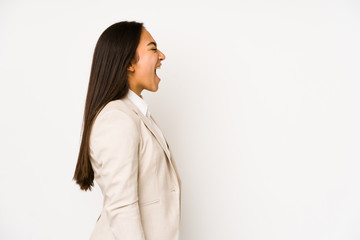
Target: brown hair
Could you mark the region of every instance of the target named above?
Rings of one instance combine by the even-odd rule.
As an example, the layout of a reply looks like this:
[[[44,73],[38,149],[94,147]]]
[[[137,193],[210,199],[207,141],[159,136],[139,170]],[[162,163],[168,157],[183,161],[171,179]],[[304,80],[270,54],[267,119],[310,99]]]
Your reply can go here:
[[[94,51],[87,93],[83,118],[80,149],[76,166],[73,178],[80,187],[81,190],[91,190],[94,185],[94,172],[91,165],[89,152],[90,148],[89,144],[90,140],[91,127],[96,116],[106,104],[111,101],[123,98],[129,92],[129,87],[127,71],[127,67],[133,63],[138,61],[138,56],[136,50],[139,43],[143,27],[143,23],[132,21],[123,21],[114,24],[107,28],[101,35],[98,40]]]

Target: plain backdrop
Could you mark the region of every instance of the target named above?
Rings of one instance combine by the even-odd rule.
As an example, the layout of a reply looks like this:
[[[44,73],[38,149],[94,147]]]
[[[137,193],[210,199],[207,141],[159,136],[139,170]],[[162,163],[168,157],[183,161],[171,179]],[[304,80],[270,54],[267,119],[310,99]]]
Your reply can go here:
[[[339,0],[209,1],[31,1],[1,0],[0,7],[0,136],[0,239],[69,240],[88,239],[102,207],[102,194],[97,184],[92,192],[82,192],[72,179],[78,154],[83,113],[93,51],[100,34],[113,23],[125,20],[142,21],[167,57],[158,73],[161,81],[157,92],[142,91],[144,98],[172,148],[183,184],[182,205],[181,240],[360,240],[360,126],[360,44],[360,1]]]

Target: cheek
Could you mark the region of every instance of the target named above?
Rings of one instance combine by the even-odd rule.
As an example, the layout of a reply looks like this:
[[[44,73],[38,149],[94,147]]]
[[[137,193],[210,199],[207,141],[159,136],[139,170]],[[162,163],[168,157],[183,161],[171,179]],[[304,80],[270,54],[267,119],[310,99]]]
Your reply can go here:
[[[144,67],[144,73],[150,75],[155,74],[155,69],[154,65],[150,62],[145,66]]]
[[[145,74],[151,73],[155,73],[155,66],[151,60],[152,59],[143,59],[143,62],[141,64],[141,72]]]

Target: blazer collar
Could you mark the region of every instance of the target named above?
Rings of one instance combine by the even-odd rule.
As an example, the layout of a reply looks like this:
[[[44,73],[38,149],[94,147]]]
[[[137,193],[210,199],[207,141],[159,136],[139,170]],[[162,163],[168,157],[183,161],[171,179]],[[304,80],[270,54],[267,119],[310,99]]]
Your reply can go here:
[[[136,105],[143,115],[147,116],[148,108],[148,106],[144,99],[142,95],[138,96],[135,92],[133,92],[130,88],[127,95],[127,99],[128,98]]]
[[[124,102],[136,113],[145,124],[148,129],[149,129],[161,146],[165,153],[168,159],[170,160],[170,157],[167,152],[166,150],[168,147],[170,152],[170,148],[165,137],[166,136],[164,136],[167,146],[165,146],[157,132],[151,122],[149,118],[147,118],[135,104],[134,104],[127,96],[123,98]],[[150,114],[151,119],[156,123],[159,128],[160,128],[159,126],[151,115]]]
[[[145,116],[140,110],[128,97],[129,96],[125,96],[122,100],[137,114],[144,123],[146,126],[155,137],[157,141],[158,141],[166,155],[169,162],[171,166],[175,171],[178,181],[181,185],[181,180],[180,180],[178,171],[175,165],[172,161],[173,157],[173,154],[171,149],[167,142],[167,141],[164,135],[166,144],[167,144],[171,157],[169,155],[167,151],[166,152],[166,147],[155,129],[150,120],[150,119]],[[160,128],[153,117],[150,115],[151,118],[159,128]]]

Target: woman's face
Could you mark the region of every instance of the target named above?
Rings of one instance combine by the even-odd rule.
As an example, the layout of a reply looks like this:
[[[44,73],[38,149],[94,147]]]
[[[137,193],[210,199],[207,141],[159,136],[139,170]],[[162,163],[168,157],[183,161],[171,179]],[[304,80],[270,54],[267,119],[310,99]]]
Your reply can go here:
[[[145,89],[154,92],[158,90],[158,86],[160,79],[156,74],[156,68],[159,68],[161,65],[161,61],[165,59],[165,55],[161,51],[157,49],[157,45],[155,41],[147,30],[143,27],[142,31],[139,44],[137,48],[137,53],[139,58],[137,63],[131,65],[128,69],[128,78],[130,89],[140,96],[142,90]]]

